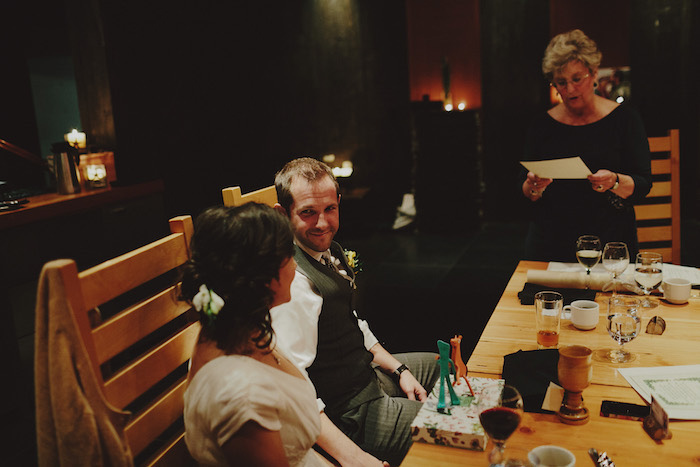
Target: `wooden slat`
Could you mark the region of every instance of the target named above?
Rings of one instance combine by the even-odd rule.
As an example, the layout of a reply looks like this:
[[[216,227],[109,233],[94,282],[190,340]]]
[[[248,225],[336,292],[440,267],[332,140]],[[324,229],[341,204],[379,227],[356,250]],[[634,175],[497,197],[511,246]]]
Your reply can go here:
[[[650,150],[650,152],[663,152],[671,150],[671,136],[664,136],[662,137],[649,137],[648,139]]]
[[[54,261],[53,264],[60,263],[60,272],[64,286],[65,299],[69,304],[80,333],[81,339],[91,363],[93,375],[102,386],[103,380],[92,334],[91,324],[88,316],[81,291],[81,287],[77,265],[74,260],[63,259]]]
[[[79,274],[82,285],[85,305],[88,309],[94,308],[130,290],[183,264],[189,258],[184,234],[176,233],[162,239],[86,270]]]
[[[99,363],[102,364],[146,336],[190,309],[190,305],[176,299],[177,286],[172,286],[158,294],[121,312],[92,331]]]
[[[672,239],[672,226],[656,226],[652,227],[638,227],[638,240],[640,243],[645,242],[668,241]]]
[[[671,174],[671,159],[658,159],[651,161],[651,173],[654,175]]]
[[[663,181],[661,182],[654,182],[650,191],[646,198],[663,197],[667,197],[672,195],[672,187],[670,181]]]
[[[647,248],[642,244],[640,244],[639,251],[653,252],[661,254],[663,258],[663,261],[667,263],[671,263],[673,255],[672,254],[672,248],[668,247],[664,248]]]
[[[148,467],[170,467],[178,465],[196,467],[196,462],[192,459],[186,446],[183,432],[177,436],[162,450],[144,465]]]
[[[653,204],[651,205],[635,205],[634,207],[637,221],[638,220],[669,219],[672,213],[671,204]]]
[[[187,361],[191,356],[199,330],[199,323],[193,323],[148,353],[120,371],[105,383],[104,390],[106,399],[119,408],[124,408],[143,392],[145,388],[149,388],[166,376],[176,367]]]
[[[244,194],[242,194],[240,186],[231,187],[222,189],[223,202],[225,206],[238,206],[247,202],[255,202],[265,204],[272,207],[278,202],[275,185],[270,186]]]
[[[183,415],[184,401],[184,395],[187,385],[187,377],[185,374],[166,394],[153,405],[133,419],[125,429],[126,436],[133,455],[136,456],[152,442],[154,438],[154,433],[162,433]]]
[[[190,245],[194,230],[193,222],[191,216],[177,216],[169,220],[170,231],[174,234],[178,233],[184,235],[185,244],[187,252],[187,257],[190,258],[191,254]]]

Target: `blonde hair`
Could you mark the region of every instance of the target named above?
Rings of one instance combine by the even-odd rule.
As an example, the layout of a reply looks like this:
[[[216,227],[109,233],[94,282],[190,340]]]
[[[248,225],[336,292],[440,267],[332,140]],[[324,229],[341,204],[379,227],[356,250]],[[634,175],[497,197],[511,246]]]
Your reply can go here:
[[[598,68],[602,59],[602,54],[598,49],[597,44],[580,30],[576,29],[571,31],[560,34],[552,38],[546,49],[542,62],[542,70],[546,78],[551,81],[555,73],[562,70],[569,62],[578,60],[583,64],[593,73]]]

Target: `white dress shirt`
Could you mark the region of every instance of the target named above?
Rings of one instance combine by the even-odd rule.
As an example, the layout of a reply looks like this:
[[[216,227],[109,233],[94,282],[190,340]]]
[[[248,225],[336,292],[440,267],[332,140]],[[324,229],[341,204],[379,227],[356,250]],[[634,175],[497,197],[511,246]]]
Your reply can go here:
[[[318,339],[318,320],[322,309],[323,299],[311,280],[297,268],[291,287],[291,301],[277,306],[271,309],[272,326],[276,336],[277,343],[283,352],[300,367],[306,369],[315,361]],[[364,344],[367,351],[379,341],[371,331],[367,322],[358,318],[358,326],[364,335]],[[323,253],[310,251],[302,246],[299,246],[315,259],[319,261]],[[324,405],[319,398],[319,410],[323,409]],[[356,318],[357,313],[353,310]]]

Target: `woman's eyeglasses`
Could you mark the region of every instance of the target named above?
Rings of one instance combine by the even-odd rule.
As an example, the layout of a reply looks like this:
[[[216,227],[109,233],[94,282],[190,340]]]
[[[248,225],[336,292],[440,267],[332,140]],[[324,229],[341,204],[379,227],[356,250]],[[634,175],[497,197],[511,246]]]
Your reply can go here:
[[[569,83],[570,83],[576,88],[582,85],[584,80],[588,78],[591,75],[588,73],[582,76],[575,76],[570,79],[572,80],[567,80],[562,78],[554,80],[549,84],[561,90],[566,88]]]

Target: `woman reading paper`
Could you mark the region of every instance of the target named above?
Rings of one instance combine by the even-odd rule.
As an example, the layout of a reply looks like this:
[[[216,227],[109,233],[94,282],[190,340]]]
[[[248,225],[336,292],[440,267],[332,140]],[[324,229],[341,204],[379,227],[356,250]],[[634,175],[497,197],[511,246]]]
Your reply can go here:
[[[651,188],[650,156],[647,137],[640,116],[632,107],[599,97],[595,92],[602,55],[595,42],[578,29],[554,37],[547,47],[542,63],[543,73],[561,97],[561,102],[536,118],[530,128],[525,146],[525,160],[530,161],[579,156],[592,173],[587,179],[556,179],[540,178],[534,172],[523,173],[522,193],[534,203],[526,244],[525,259],[575,262],[576,240],[580,235],[589,234],[598,236],[603,244],[610,241],[621,241],[627,243],[631,255],[636,254],[637,246],[636,222],[633,204],[646,196]]]

